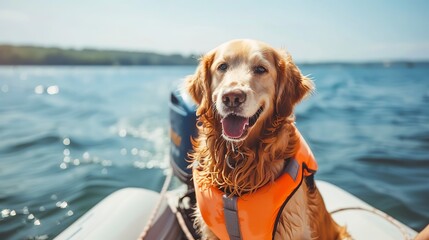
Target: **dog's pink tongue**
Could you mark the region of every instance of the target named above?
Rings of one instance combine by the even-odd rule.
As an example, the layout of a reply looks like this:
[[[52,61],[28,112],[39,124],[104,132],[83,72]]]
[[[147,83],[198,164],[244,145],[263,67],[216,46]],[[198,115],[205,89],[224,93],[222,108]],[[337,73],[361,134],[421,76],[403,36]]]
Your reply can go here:
[[[245,129],[245,127],[249,124],[249,120],[250,119],[231,114],[221,120],[222,125],[224,134],[231,138],[237,138],[241,137]]]

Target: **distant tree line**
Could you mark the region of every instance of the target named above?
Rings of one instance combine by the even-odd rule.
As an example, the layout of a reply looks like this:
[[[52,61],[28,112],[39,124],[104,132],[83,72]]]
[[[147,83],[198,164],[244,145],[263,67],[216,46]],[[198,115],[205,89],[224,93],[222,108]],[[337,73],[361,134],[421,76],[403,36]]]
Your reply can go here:
[[[111,50],[83,49],[68,49],[48,47],[26,46],[20,46],[0,44],[0,65],[122,65],[126,66],[135,65],[197,65],[199,56],[192,55],[188,56],[184,56],[179,54],[162,54],[151,52],[139,52]],[[299,65],[318,65],[325,66],[339,65],[354,66],[358,67],[362,66],[371,67],[396,67],[400,66],[407,67],[413,67],[422,66],[429,67],[429,60],[416,61],[399,60],[387,62],[383,61],[355,62],[340,61],[314,62],[300,62]]]
[[[0,65],[197,65],[198,57],[193,55],[187,56],[176,54],[167,55],[150,52],[139,52],[108,50],[84,49],[81,50],[75,49],[50,48],[46,47],[26,46],[0,45]]]

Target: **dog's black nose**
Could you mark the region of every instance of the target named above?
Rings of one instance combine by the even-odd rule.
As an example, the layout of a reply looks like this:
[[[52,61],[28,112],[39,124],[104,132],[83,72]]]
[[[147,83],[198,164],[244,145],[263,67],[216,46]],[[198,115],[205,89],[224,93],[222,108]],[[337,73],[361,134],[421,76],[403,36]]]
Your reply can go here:
[[[223,94],[222,99],[223,104],[228,107],[237,107],[241,105],[246,99],[246,94],[241,90],[233,90]]]

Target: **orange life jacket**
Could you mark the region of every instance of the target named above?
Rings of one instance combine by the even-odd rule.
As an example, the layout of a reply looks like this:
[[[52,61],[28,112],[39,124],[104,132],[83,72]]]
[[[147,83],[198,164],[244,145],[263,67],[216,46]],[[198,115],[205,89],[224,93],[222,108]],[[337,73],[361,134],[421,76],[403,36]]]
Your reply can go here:
[[[299,133],[300,138],[299,149],[293,158],[286,160],[286,165],[284,169],[283,174],[272,183],[266,185],[254,192],[237,197],[230,198],[224,193],[214,186],[203,190],[194,180],[199,178],[198,170],[194,169],[193,174],[197,203],[204,221],[215,235],[221,239],[273,239],[280,215],[285,205],[301,184],[304,177],[314,174],[317,169],[317,163],[308,145]]]

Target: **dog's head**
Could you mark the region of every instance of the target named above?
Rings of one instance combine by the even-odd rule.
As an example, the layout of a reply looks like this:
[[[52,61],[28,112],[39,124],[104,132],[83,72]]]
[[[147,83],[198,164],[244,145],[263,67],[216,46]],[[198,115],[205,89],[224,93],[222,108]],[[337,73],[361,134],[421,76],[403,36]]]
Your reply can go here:
[[[303,76],[292,60],[292,58],[283,51],[277,50],[264,43],[252,40],[234,40],[221,45],[202,57],[195,74],[186,78],[186,86],[191,96],[198,105],[197,115],[203,115],[210,111],[212,115],[217,115],[219,129],[222,128],[222,135],[226,140],[238,142],[247,139],[256,139],[260,135],[266,121],[278,117],[289,117],[293,111],[293,106],[313,90],[313,84],[311,80]]]

